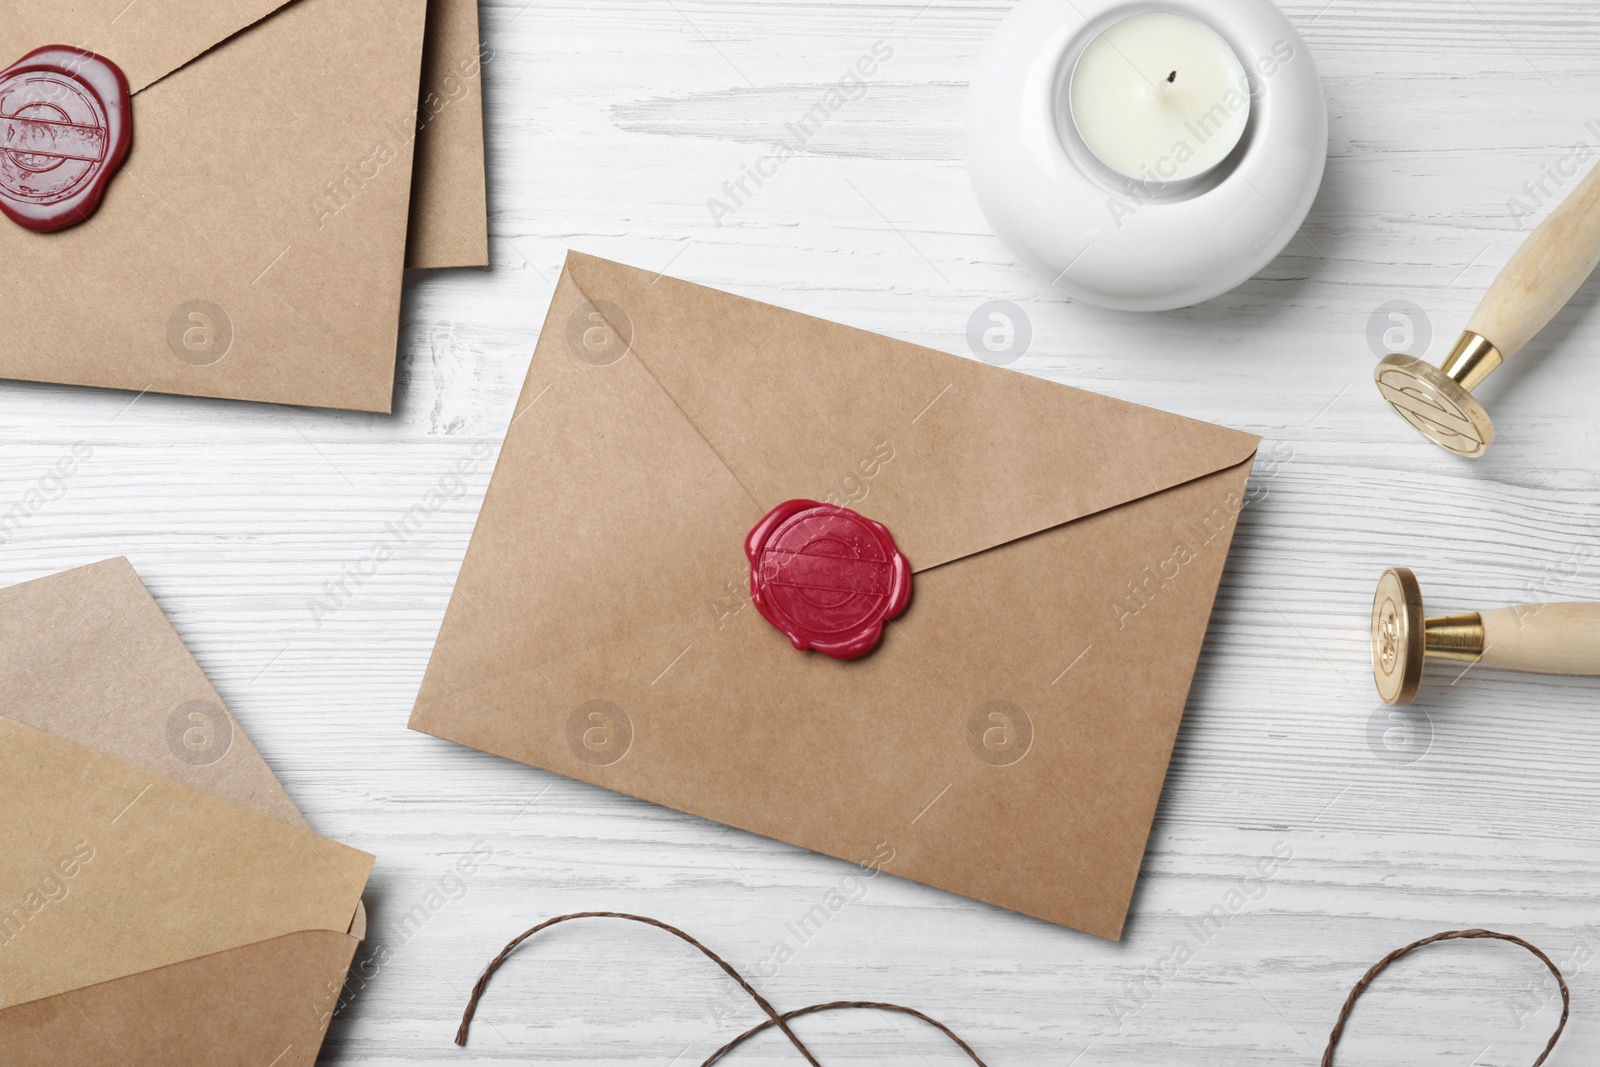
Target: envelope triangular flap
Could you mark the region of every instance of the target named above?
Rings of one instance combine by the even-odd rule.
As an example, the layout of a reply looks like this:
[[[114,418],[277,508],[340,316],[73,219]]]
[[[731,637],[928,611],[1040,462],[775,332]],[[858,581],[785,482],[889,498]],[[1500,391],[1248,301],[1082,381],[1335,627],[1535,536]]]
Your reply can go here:
[[[0,715],[69,740],[306,830],[311,827],[228,710],[126,558],[116,558],[0,590]],[[222,754],[184,761],[170,738],[196,726],[214,732],[210,741]]]
[[[0,935],[6,966],[0,969],[0,1003],[19,1004],[310,928],[346,934],[371,868],[372,857],[14,721],[0,717],[0,908]]]
[[[133,151],[92,221],[43,238],[16,226],[0,227],[0,259],[15,265],[13,284],[0,304],[0,377],[374,411],[391,409],[415,136],[411,113],[420,69],[427,0],[297,0],[138,95]],[[347,183],[344,194],[329,200],[334,180]]]
[[[304,818],[237,724],[127,560],[118,558],[0,590],[0,715],[288,824],[308,844],[315,841]],[[278,1067],[312,1067],[354,952],[366,932],[365,910],[358,905],[349,931],[303,930],[0,1008],[0,1058],[19,1067],[99,1067],[108,1062],[138,1067],[212,1067],[217,1064],[271,1063]],[[31,901],[27,892],[0,907],[41,905],[20,931],[16,914],[0,911],[0,941],[50,934],[33,924],[67,903],[110,858],[99,852],[74,878],[50,881],[36,868],[28,888],[45,896]],[[190,762],[171,741],[174,720],[187,725],[189,713],[200,714],[219,731],[227,752]],[[15,970],[29,941],[2,949]],[[124,954],[129,945],[120,937],[103,951]],[[228,921],[211,912],[206,927]],[[114,828],[135,818],[131,811]]]
[[[136,93],[292,1],[288,0],[105,0],[77,0],[72,4],[55,0],[26,0],[10,5],[0,26],[0,57],[5,64],[42,45],[68,43],[111,58],[122,69]]]
[[[573,255],[560,281],[411,721],[413,728],[850,861],[881,855],[889,872],[1110,938],[1120,935],[1243,496],[1256,439],[881,338],[588,257]],[[791,497],[840,498],[888,524],[920,571],[912,604],[872,655],[846,664],[799,652],[748,605],[743,537],[764,509]],[[626,337],[633,355],[590,362],[583,349],[596,314],[611,320],[598,353]]]
[[[0,1046],[10,1067],[102,1067],[109,1063],[136,1067],[214,1067],[241,1064],[281,1067],[313,1067],[359,939],[329,931],[304,931],[105,982],[0,1012]]]
[[[423,96],[434,100],[415,140],[418,154],[407,267],[487,266],[488,260],[477,0],[431,0],[428,6],[429,67],[422,72]],[[287,6],[296,0],[79,0],[70,4],[54,0],[14,0],[0,18],[0,67],[45,44],[71,43],[109,57],[122,68],[135,95]],[[403,120],[406,112],[396,107],[395,120]]]
[[[926,570],[1243,463],[1255,453],[1259,438],[983,364],[574,252],[566,270],[601,312],[626,317],[634,353],[764,509],[794,498],[826,499],[830,492],[887,525],[917,570]],[[867,480],[873,456],[894,455],[890,471]]]

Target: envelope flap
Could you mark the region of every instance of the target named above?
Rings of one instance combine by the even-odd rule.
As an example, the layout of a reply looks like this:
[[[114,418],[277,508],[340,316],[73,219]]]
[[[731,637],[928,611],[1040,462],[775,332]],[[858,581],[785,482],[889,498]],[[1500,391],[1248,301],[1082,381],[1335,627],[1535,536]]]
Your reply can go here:
[[[917,571],[925,570],[1247,462],[1260,442],[1256,437],[957,357],[585,255],[571,254],[566,270],[600,313],[610,320],[657,381],[763,509],[800,497],[854,506],[889,527]]]
[[[306,929],[345,934],[372,866],[371,856],[31,727],[0,718],[0,909],[0,1003],[14,1005]]]
[[[10,5],[0,25],[0,65],[7,64],[38,47],[51,44],[70,44],[108,57],[120,66],[136,93],[287,4],[289,0],[81,0],[69,4],[56,0],[21,0]]]
[[[326,931],[302,931],[0,1010],[0,1048],[6,1049],[8,1067],[103,1067],[107,1066],[214,1067],[237,1064],[252,1067],[313,1067],[359,942],[355,938]]]
[[[304,817],[229,711],[126,558],[117,558],[0,590],[0,716],[69,740],[310,831]]]

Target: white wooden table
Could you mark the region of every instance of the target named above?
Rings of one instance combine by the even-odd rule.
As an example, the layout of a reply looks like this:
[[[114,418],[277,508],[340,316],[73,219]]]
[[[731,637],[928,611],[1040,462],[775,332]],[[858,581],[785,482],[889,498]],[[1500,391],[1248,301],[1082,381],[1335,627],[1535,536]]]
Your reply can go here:
[[[1369,316],[1392,299],[1424,308],[1441,358],[1495,272],[1531,227],[1509,204],[1576,145],[1600,146],[1600,9],[1587,0],[1286,0],[1323,73],[1333,121],[1328,179],[1301,237],[1262,275],[1227,297],[1185,312],[1137,317],[1065,302],[1018,266],[989,231],[968,189],[961,128],[966,81],[1007,0],[489,0],[485,9],[494,269],[413,277],[406,302],[397,415],[383,418],[92,391],[0,384],[0,509],[23,497],[80,441],[93,457],[0,551],[0,582],[20,581],[120,553],[130,556],[251,735],[321,832],[378,854],[362,980],[331,1029],[325,1064],[691,1064],[760,1016],[715,969],[663,935],[608,923],[559,931],[521,952],[492,988],[468,1051],[449,1044],[470,984],[504,940],[546,916],[589,908],[639,911],[678,923],[752,968],[850,871],[845,865],[408,732],[405,724],[489,475],[489,464],[320,626],[307,605],[479,441],[500,442],[565,249],[578,248],[950,351],[965,352],[968,314],[991,298],[1016,301],[1035,327],[1024,371],[1262,434],[1268,440],[1196,682],[1125,942],[1117,946],[885,877],[838,914],[763,986],[780,1008],[853,997],[901,1001],[940,1016],[973,1041],[990,1065],[1257,1067],[1315,1063],[1349,985],[1387,949],[1441,929],[1480,925],[1524,934],[1568,966],[1577,1015],[1552,1065],[1592,1064],[1600,1053],[1600,809],[1596,805],[1600,683],[1479,674],[1429,687],[1408,734],[1380,716],[1367,665],[1366,612],[1383,566],[1415,566],[1434,606],[1467,610],[1533,599],[1600,599],[1600,331],[1593,283],[1520,360],[1485,388],[1503,443],[1476,467],[1454,461],[1401,425],[1372,390]],[[1364,1005],[1340,1062],[1515,1067],[1531,1063],[1560,1009],[1536,962],[1510,947],[1446,947],[1400,965]],[[718,225],[707,203],[878,40],[894,58],[758,195]],[[827,1063],[957,1064],[959,1053],[909,1022],[867,1014],[799,1023]],[[799,1056],[769,1034],[733,1062],[793,1065]],[[494,855],[462,888],[440,881],[475,844]],[[1228,921],[1206,939],[1191,924],[1220,906]]]

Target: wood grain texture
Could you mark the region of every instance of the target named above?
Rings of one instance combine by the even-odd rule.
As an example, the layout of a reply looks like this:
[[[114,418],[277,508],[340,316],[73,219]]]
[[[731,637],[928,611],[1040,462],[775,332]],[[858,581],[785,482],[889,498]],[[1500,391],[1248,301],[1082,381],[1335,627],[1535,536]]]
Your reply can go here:
[[[1560,603],[1497,609],[1482,614],[1486,647],[1481,662],[1485,665],[1514,670],[1561,675],[1600,676],[1600,603]]]
[[[994,1066],[1266,1067],[1315,1062],[1349,986],[1385,951],[1443,929],[1484,926],[1527,936],[1568,970],[1577,1016],[1552,1065],[1590,1064],[1600,1052],[1600,811],[1594,804],[1600,682],[1474,671],[1435,678],[1409,713],[1380,708],[1366,658],[1370,593],[1385,566],[1415,567],[1438,612],[1600,597],[1600,325],[1595,282],[1482,391],[1502,441],[1475,466],[1454,460],[1400,424],[1371,386],[1373,311],[1408,299],[1431,320],[1429,358],[1441,360],[1497,272],[1557,198],[1529,193],[1579,147],[1600,155],[1600,9],[1582,0],[1287,0],[1324,77],[1333,123],[1328,178],[1301,236],[1258,278],[1206,306],[1160,315],[1119,314],[1062,300],[1011,260],[972,200],[960,146],[964,85],[1008,0],[489,0],[483,7],[493,269],[414,276],[408,284],[396,416],[373,417],[9,384],[0,385],[0,510],[24,506],[0,547],[0,580],[10,583],[126,552],[318,830],[376,855],[369,940],[322,1061],[328,1065],[693,1063],[758,1017],[715,971],[670,939],[607,924],[557,930],[510,961],[486,1000],[468,1050],[449,1043],[476,973],[512,935],[551,915],[593,908],[649,913],[682,926],[753,971],[849,867],[407,732],[404,727],[493,463],[472,461],[475,444],[499,445],[565,250],[574,247],[949,351],[966,352],[967,317],[991,298],[1019,303],[1034,325],[1023,371],[1267,436],[1222,590],[1124,944],[1113,945],[890,879],[877,879],[762,983],[779,1008],[855,996],[916,1005],[957,1027]],[[1397,964],[1360,1005],[1338,1062],[1524,1067],[1542,1044],[1560,1009],[1537,963],[1511,947],[1448,945]],[[880,74],[751,200],[718,224],[707,204],[878,40],[895,49]],[[900,1020],[858,1014],[798,1024],[828,1064],[956,1064],[960,1053]],[[444,502],[383,564],[366,565],[388,524],[437,487]],[[793,1064],[796,1054],[769,1034],[738,1054],[743,1064]],[[369,571],[331,614],[314,605],[350,568]],[[449,873],[480,841],[494,855],[460,886]],[[52,472],[75,447],[91,453],[68,478]]]
[[[1567,303],[1600,263],[1600,169],[1592,169],[1566,198],[1556,206],[1513,256],[1469,321],[1468,330],[1490,339],[1507,359],[1522,349]]]

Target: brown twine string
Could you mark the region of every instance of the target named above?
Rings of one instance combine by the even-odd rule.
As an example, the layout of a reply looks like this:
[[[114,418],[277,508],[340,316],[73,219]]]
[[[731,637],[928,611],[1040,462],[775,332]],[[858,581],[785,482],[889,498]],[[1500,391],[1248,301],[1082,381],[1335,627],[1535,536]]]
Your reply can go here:
[[[979,1067],[988,1067],[985,1063],[963,1039],[943,1023],[915,1009],[893,1004],[862,1001],[841,1001],[810,1006],[783,1014],[781,1018],[786,1021],[806,1015],[845,1009],[869,1009],[906,1015],[919,1020],[939,1031],[958,1047]],[[716,1051],[702,1063],[701,1067],[710,1067],[743,1043],[775,1025],[771,1019],[761,1023],[735,1038]]]
[[[1556,978],[1564,1002],[1560,1020],[1545,1048],[1531,1067],[1541,1067],[1549,1057],[1563,1033],[1570,1016],[1570,990],[1559,968],[1542,950],[1519,937],[1480,929],[1439,933],[1394,951],[1374,965],[1353,988],[1340,1013],[1321,1063],[1321,1067],[1332,1067],[1334,1055],[1356,1003],[1381,973],[1394,962],[1424,947],[1444,941],[1485,939],[1505,941],[1525,949],[1541,961]]]
[[[788,1024],[790,1020],[808,1015],[840,1010],[870,1009],[898,1013],[920,1020],[942,1033],[967,1054],[978,1067],[988,1067],[970,1046],[944,1024],[917,1010],[894,1004],[862,1001],[841,1001],[814,1005],[781,1014],[730,964],[685,931],[649,917],[613,912],[584,912],[560,916],[541,923],[512,940],[488,966],[475,985],[455,1039],[457,1046],[465,1047],[471,1024],[491,978],[511,954],[525,941],[549,927],[579,919],[607,918],[639,923],[662,930],[693,946],[735,980],[769,1018],[728,1042],[703,1062],[702,1067],[710,1067],[736,1048],[766,1030],[777,1027],[813,1067],[822,1067],[814,1055]]]
[[[809,1015],[842,1010],[874,1010],[901,1014],[919,1020],[940,1032],[964,1052],[978,1067],[988,1067],[971,1046],[945,1024],[915,1009],[888,1003],[864,1001],[840,1001],[818,1004],[780,1014],[731,964],[685,931],[652,918],[616,912],[584,912],[560,916],[541,923],[509,942],[487,967],[474,986],[455,1039],[456,1045],[464,1047],[479,1005],[494,974],[521,944],[550,927],[579,919],[610,918],[647,925],[669,933],[697,949],[738,983],[769,1018],[727,1042],[703,1061],[701,1067],[711,1067],[742,1044],[776,1026],[813,1067],[822,1065],[788,1024],[791,1020]],[[1557,1027],[1532,1067],[1543,1067],[1562,1036],[1570,1018],[1571,1002],[1570,990],[1560,968],[1540,948],[1516,936],[1480,929],[1440,933],[1395,950],[1370,968],[1353,988],[1339,1013],[1320,1067],[1333,1067],[1335,1053],[1356,1005],[1377,978],[1393,963],[1427,946],[1451,940],[1498,940],[1519,946],[1535,956],[1557,980],[1564,1006]]]

